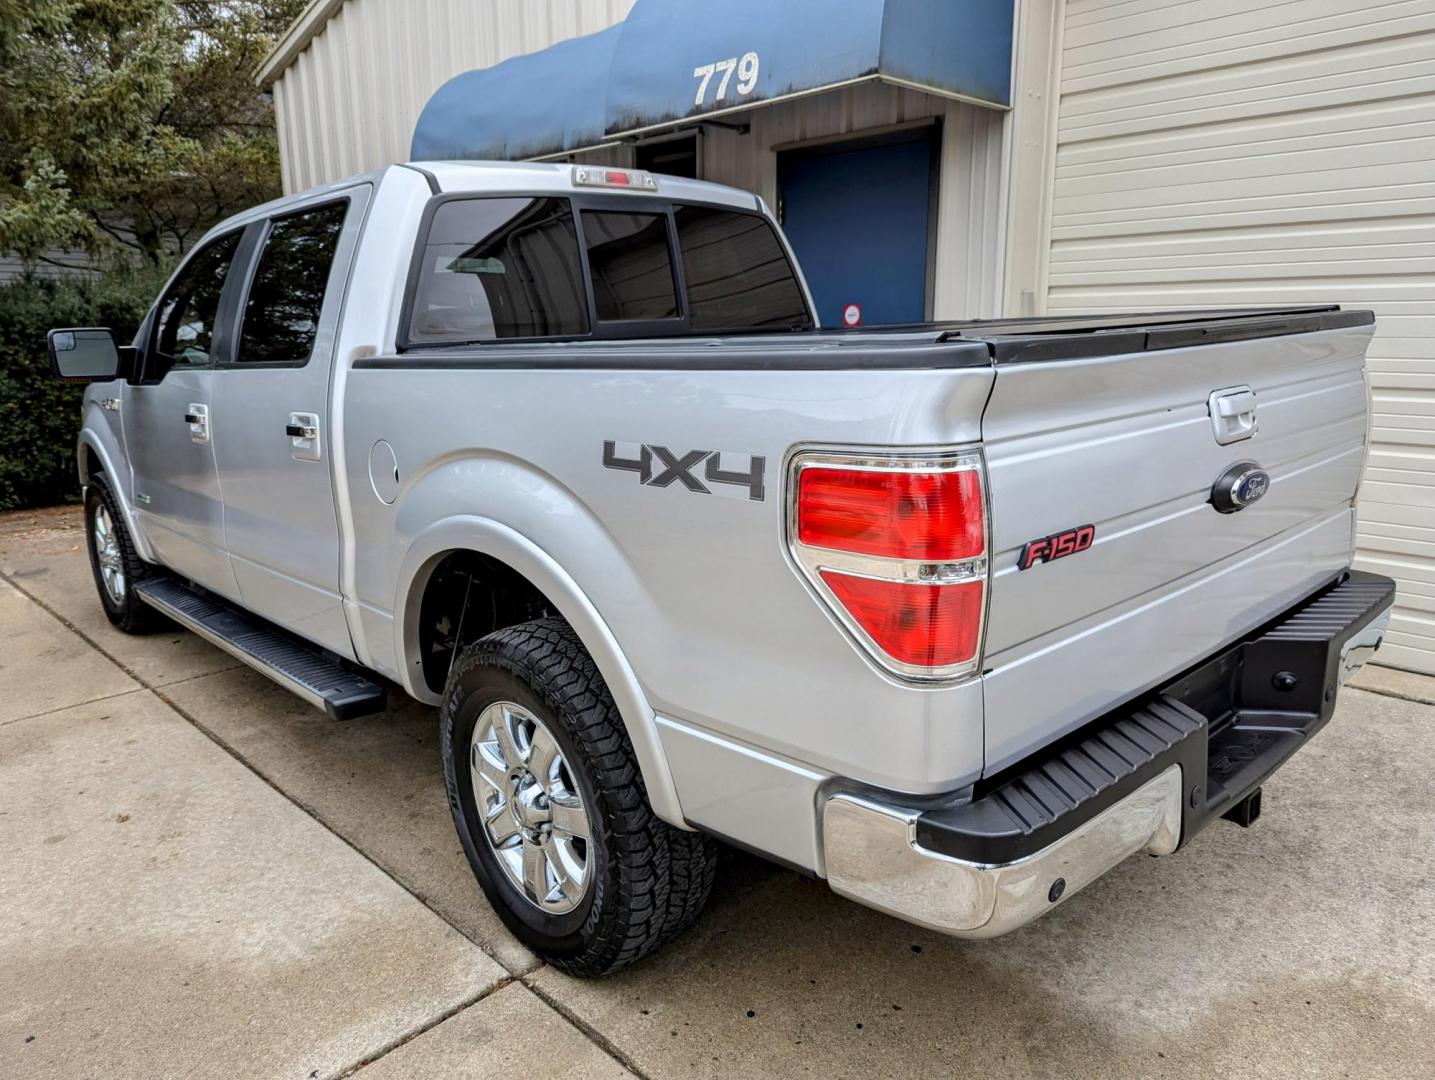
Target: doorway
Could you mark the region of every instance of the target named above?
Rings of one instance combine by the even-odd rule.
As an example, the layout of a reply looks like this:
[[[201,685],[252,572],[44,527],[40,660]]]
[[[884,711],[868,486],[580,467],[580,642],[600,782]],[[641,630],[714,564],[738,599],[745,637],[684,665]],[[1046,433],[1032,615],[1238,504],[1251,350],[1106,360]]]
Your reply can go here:
[[[698,147],[696,134],[687,134],[676,138],[669,138],[641,144],[635,147],[634,160],[636,167],[651,172],[696,180],[698,172]]]
[[[787,150],[778,155],[779,216],[784,230],[795,251],[824,326],[901,324],[925,321],[931,317],[940,128],[933,124],[873,138]]]

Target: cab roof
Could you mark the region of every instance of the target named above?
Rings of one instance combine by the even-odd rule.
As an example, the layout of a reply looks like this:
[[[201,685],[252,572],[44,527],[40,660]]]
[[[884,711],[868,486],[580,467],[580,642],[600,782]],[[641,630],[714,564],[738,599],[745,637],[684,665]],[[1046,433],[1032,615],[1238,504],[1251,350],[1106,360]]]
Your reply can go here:
[[[433,176],[441,192],[479,192],[570,193],[577,191],[696,201],[726,206],[749,211],[761,208],[761,201],[752,193],[723,185],[661,174],[653,174],[658,184],[656,192],[622,187],[580,188],[574,184],[574,165],[553,163],[446,161],[406,163],[408,167],[425,171]],[[609,168],[629,172],[617,166],[583,165],[590,169]]]

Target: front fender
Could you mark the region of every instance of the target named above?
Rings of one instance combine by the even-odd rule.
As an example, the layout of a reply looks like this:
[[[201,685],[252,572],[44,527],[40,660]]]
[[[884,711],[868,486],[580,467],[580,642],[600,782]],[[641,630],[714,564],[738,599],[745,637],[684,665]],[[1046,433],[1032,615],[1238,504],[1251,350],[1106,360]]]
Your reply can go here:
[[[110,426],[101,422],[97,427],[92,421],[103,418],[90,415],[100,407],[87,399],[85,405],[85,419],[76,442],[76,464],[81,486],[88,486],[91,470],[86,468],[86,453],[92,455],[107,478],[119,504],[124,523],[139,557],[148,562],[154,562],[153,553],[142,530],[137,525],[133,512],[132,478],[121,448]]]
[[[445,555],[456,550],[469,550],[506,563],[541,591],[572,627],[595,662],[612,695],[633,746],[653,810],[664,822],[687,829],[670,769],[658,733],[655,713],[613,633],[588,596],[553,557],[508,525],[478,515],[455,515],[433,523],[415,538],[402,559],[393,610],[396,655],[408,659],[400,665],[404,687],[417,699],[436,704],[437,698],[423,682],[417,663],[421,598],[431,573]]]

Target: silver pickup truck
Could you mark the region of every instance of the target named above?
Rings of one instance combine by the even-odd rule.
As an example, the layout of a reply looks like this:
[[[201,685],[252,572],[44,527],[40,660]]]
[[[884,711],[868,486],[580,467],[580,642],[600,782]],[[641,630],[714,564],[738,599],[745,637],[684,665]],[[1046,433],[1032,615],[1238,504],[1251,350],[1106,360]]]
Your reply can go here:
[[[489,900],[521,941],[568,972],[597,975],[641,957],[692,922],[712,888],[718,838],[825,880],[840,894],[927,927],[974,938],[1003,934],[1052,909],[1130,854],[1170,854],[1213,819],[1255,820],[1263,781],[1330,718],[1339,684],[1378,646],[1393,601],[1392,581],[1351,569],[1357,493],[1369,439],[1364,360],[1373,316],[1332,307],[926,325],[841,332],[820,330],[791,252],[759,198],[711,184],[590,165],[402,165],[262,206],[219,225],[182,263],[130,346],[100,328],[51,332],[56,375],[87,387],[78,451],[94,576],[109,619],[129,633],[177,621],[344,721],[382,709],[389,686],[440,708],[444,778],[459,839]]]

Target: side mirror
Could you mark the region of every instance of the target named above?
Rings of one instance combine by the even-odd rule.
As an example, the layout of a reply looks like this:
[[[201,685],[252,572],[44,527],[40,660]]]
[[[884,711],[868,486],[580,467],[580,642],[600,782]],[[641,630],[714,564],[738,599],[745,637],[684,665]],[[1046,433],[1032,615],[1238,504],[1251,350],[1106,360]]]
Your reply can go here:
[[[47,335],[49,352],[54,373],[61,382],[81,384],[110,381],[127,374],[133,366],[135,351],[133,347],[116,345],[112,331],[106,328],[52,329]]]

